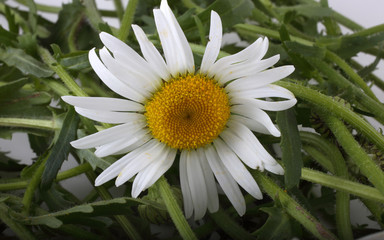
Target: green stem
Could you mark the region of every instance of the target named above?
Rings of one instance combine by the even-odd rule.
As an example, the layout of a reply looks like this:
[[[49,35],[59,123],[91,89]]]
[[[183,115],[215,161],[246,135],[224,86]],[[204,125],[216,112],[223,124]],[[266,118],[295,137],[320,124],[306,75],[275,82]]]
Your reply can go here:
[[[177,202],[167,181],[163,175],[156,183],[156,187],[158,188],[160,195],[162,198],[165,204],[169,214],[174,223],[182,238],[186,240],[193,239],[197,239],[197,238],[186,220]]]
[[[92,170],[92,168],[90,164],[88,163],[84,163],[68,170],[58,173],[57,178],[56,176],[56,181],[60,181],[74,177],[82,174],[88,171]]]
[[[349,35],[350,37],[363,36],[367,36],[379,33],[384,31],[384,24],[380,24],[369,28],[363,29],[357,32],[350,35]]]
[[[362,105],[373,114],[375,115],[376,119],[384,125],[384,105],[378,101],[368,96],[353,84],[346,79],[339,73],[331,67],[326,63],[322,61],[314,59],[309,60],[310,64],[317,68],[321,72],[334,84],[340,89],[349,91],[347,97],[350,96],[350,100]]]
[[[378,202],[384,203],[384,195],[380,191],[375,188],[351,181],[324,173],[306,168],[302,168],[302,179],[313,183],[317,183],[323,186],[325,186],[336,190],[345,192],[359,197]]]
[[[365,199],[361,199],[364,204],[375,218],[377,223],[380,225],[381,229],[384,229],[384,220],[382,216],[384,215],[384,210],[382,206],[383,205],[379,203],[371,200]]]
[[[75,35],[78,29],[79,25],[81,22],[83,18],[83,14],[78,14],[76,21],[73,24],[70,29],[70,31],[68,37],[68,46],[70,50],[70,52],[75,52],[77,50],[76,43],[76,37]]]
[[[350,132],[347,128],[342,121],[335,117],[326,113],[321,113],[321,117],[326,123],[328,127],[329,127],[339,143],[343,148],[345,152],[349,155],[351,160],[357,165],[363,175],[367,177],[370,182],[382,193],[384,194],[384,173],[377,165],[367,154],[356,141]]]
[[[91,167],[88,163],[85,163],[71,169],[58,173],[56,180],[56,181],[60,181],[71,178],[75,176],[77,176],[93,169]],[[6,183],[0,183],[0,191],[10,191],[15,190],[22,189],[26,188],[29,184],[29,181],[20,179],[11,179],[10,182]]]
[[[123,229],[129,238],[129,239],[136,240],[141,240],[142,238],[140,235],[129,220],[123,215],[114,215],[114,217]],[[100,196],[103,200],[108,200],[112,199],[112,196],[104,186],[97,186],[99,187],[95,187]],[[92,184],[95,182],[96,176],[94,172],[89,170],[86,174],[89,180]]]
[[[323,21],[324,25],[326,28],[327,34],[331,36],[336,36],[341,35],[341,31],[339,26],[335,20],[331,17],[324,17]],[[320,3],[322,7],[329,8],[328,0],[321,0]]]
[[[96,6],[95,1],[96,0],[83,0],[83,3],[85,7],[85,12],[90,24],[95,31],[99,31],[99,24],[104,23]]]
[[[353,70],[351,66],[350,66],[341,58],[339,56],[328,50],[326,52],[326,58],[331,61],[337,64],[346,74],[350,76],[350,80],[353,82],[358,86],[370,97],[374,100],[378,102],[380,102],[379,101],[375,95],[362,78]]]
[[[41,162],[39,166],[37,168],[31,179],[28,184],[22,200],[23,208],[23,212],[25,215],[29,215],[30,209],[31,204],[34,196],[35,191],[38,187],[41,181],[41,178],[43,174],[45,168],[45,164],[48,158],[48,156],[46,156]]]
[[[116,11],[117,16],[120,21],[122,20],[124,12],[123,10],[123,6],[121,0],[113,0]]]
[[[320,93],[317,91],[309,88],[302,85],[284,81],[280,81],[275,84],[286,88],[292,92],[295,96],[304,100],[314,105],[319,108],[324,112],[330,113],[337,117],[341,118],[353,126],[357,130],[369,139],[375,144],[382,150],[384,151],[384,137],[371,126],[370,124],[357,114],[351,110],[347,108],[341,103],[335,101],[330,97]]]
[[[211,217],[218,226],[233,239],[242,240],[248,240],[255,239],[252,235],[243,228],[236,222],[224,211],[220,209],[216,212],[210,214]]]
[[[241,36],[250,37],[253,39],[258,39],[261,35],[264,36],[275,39],[280,39],[280,35],[278,31],[273,30],[266,28],[254,25],[248,24],[238,24],[234,26],[234,28]],[[305,39],[294,36],[290,36],[291,40],[302,44],[308,46],[312,46],[315,44],[314,43]]]
[[[327,170],[332,172],[341,177],[348,180],[348,170],[343,157],[337,146],[336,146],[320,136],[316,134],[307,132],[301,132],[300,135],[302,142],[314,146],[314,148],[320,151],[321,153],[320,155],[325,157],[330,163],[332,168],[328,168]],[[337,191],[336,196],[336,216],[337,230],[339,235],[341,239],[353,239],[353,234],[351,226],[350,217],[350,198],[349,194],[341,191]]]
[[[139,0],[129,0],[125,11],[121,22],[121,26],[120,28],[117,36],[120,40],[125,41],[127,38],[128,37],[130,28],[133,21],[135,12],[137,7],[138,1]]]
[[[351,30],[355,31],[359,31],[365,28],[362,27],[362,26],[348,18],[341,14],[335,11],[333,11],[332,17],[333,17],[335,21],[336,21],[342,25],[350,29]]]
[[[329,155],[325,155],[314,143],[315,146],[310,145],[307,143],[303,144],[303,150],[307,153],[319,164],[325,169],[332,172],[332,173],[334,172],[334,168],[331,161],[328,156]]]
[[[5,204],[6,203],[0,202],[0,218],[1,222],[5,223],[19,238],[19,239],[28,240],[32,240],[37,239],[25,226],[18,222],[13,219],[10,215],[10,211],[13,211]]]
[[[252,171],[252,173],[255,178],[257,182],[268,195],[274,200],[280,202],[287,212],[290,215],[300,223],[310,232],[319,239],[329,240],[332,239],[336,239],[336,237],[327,229],[314,217],[306,210],[292,198],[282,189],[268,177],[265,174],[258,171]]]
[[[37,10],[44,12],[53,13],[58,13],[60,12],[62,8],[58,7],[52,6],[47,5],[39,4],[36,3],[36,6]],[[17,0],[15,1],[25,6],[28,6],[27,2],[25,1],[27,0]]]
[[[74,80],[66,71],[52,56],[47,49],[46,49],[42,47],[38,47],[38,51],[42,59],[61,79],[68,88],[72,91],[74,95],[79,96],[87,96],[87,94],[78,86]]]
[[[195,3],[191,0],[181,0],[181,1],[187,8],[194,9],[192,8],[196,9],[196,12],[199,13],[205,10],[204,9],[204,8],[201,7]]]
[[[60,127],[56,121],[52,120],[31,119],[17,118],[0,118],[0,126],[11,127],[20,127],[31,128],[49,130],[56,130],[60,128]]]

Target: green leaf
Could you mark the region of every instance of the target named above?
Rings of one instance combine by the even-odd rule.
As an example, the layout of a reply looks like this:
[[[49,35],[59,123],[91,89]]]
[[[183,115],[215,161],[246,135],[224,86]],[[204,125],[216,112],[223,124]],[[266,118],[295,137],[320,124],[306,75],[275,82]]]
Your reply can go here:
[[[16,80],[12,82],[8,83],[2,85],[0,81],[0,96],[3,96],[0,98],[2,98],[7,95],[12,94],[14,94],[16,91],[17,90],[23,86],[28,82],[28,78],[23,78]]]
[[[316,41],[320,46],[325,46],[329,49],[334,52],[342,58],[349,58],[354,56],[358,53],[373,47],[384,40],[384,32],[380,32],[372,35],[364,36],[348,36],[348,35],[336,38],[323,38]]]
[[[0,27],[0,43],[5,45],[8,46],[14,46],[16,44],[17,40],[16,38],[17,36],[15,33],[11,32],[10,32],[6,30],[1,26]]]
[[[326,56],[325,55],[326,52],[324,48],[322,48],[315,46],[309,46],[301,44],[297,42],[291,41],[285,41],[284,43],[288,50],[289,50],[304,57],[312,57],[322,59]]]
[[[97,157],[94,153],[89,150],[87,150],[81,149],[76,151],[83,164],[84,160],[88,162],[92,167],[92,169],[100,168],[104,170],[110,166],[111,164],[107,161],[101,158]]]
[[[11,172],[12,171],[20,171],[26,166],[23,164],[18,164],[19,161],[10,157],[6,156],[7,152],[0,152],[0,167],[1,171]]]
[[[62,128],[59,135],[58,139],[53,147],[49,157],[46,164],[42,177],[41,184],[41,189],[46,190],[50,187],[56,176],[63,162],[67,158],[70,148],[70,142],[74,140],[76,136],[76,132],[78,123],[79,122],[79,118],[74,109],[75,108],[69,108],[69,109],[64,120]]]
[[[268,213],[269,216],[265,224],[261,228],[257,230],[256,234],[258,239],[269,240],[291,239],[298,236],[293,235],[291,224],[291,220],[289,216],[282,208],[274,207],[269,208],[260,208],[261,211]]]
[[[288,109],[288,110],[277,112],[277,122],[281,132],[281,138],[282,158],[285,168],[285,172],[284,176],[285,180],[285,185],[288,189],[298,185],[301,175],[301,170],[303,163],[301,157],[301,142],[299,132],[297,127],[297,123],[295,113],[293,109]]]
[[[332,16],[333,12],[330,8],[324,7],[319,6],[314,4],[298,4],[300,5],[289,6],[285,6],[276,8],[277,9],[275,10],[281,14],[285,14],[288,12],[293,11],[300,15],[310,18],[315,19]]]
[[[88,51],[77,51],[79,52],[74,52],[69,54],[63,55],[59,58],[60,65],[61,65],[67,69],[72,70],[78,71],[86,69],[91,67],[88,58]]]
[[[28,75],[32,75],[38,77],[50,77],[54,72],[45,65],[31,56],[25,53],[23,50],[9,47],[5,49],[0,49],[0,61],[2,61],[9,66],[15,67],[25,74]]]
[[[17,220],[25,224],[32,225],[46,225],[53,228],[58,228],[64,223],[70,223],[74,221],[78,218],[92,217],[99,216],[110,216],[125,213],[130,211],[130,207],[140,205],[138,204],[150,205],[157,208],[164,210],[164,206],[152,201],[144,200],[134,198],[124,197],[116,198],[109,200],[100,201],[92,203],[80,205],[64,210],[46,214],[38,216],[28,217],[25,216]]]
[[[213,10],[217,12],[220,16],[224,28],[230,28],[236,24],[244,21],[247,17],[251,16],[254,5],[251,0],[240,0],[236,1],[228,0],[216,0],[203,11],[196,16],[201,20],[203,25],[209,26],[211,11]],[[191,17],[192,11],[185,13],[186,16],[180,16],[179,22],[186,36],[188,36],[188,39],[199,39],[200,35],[198,29],[196,25],[193,17]],[[210,29],[207,26],[206,29]]]
[[[382,56],[379,54],[374,61],[375,62],[373,62],[367,66],[359,70],[358,73],[362,78],[364,78],[370,74],[377,69],[377,65],[380,63],[381,59]]]
[[[45,92],[39,92],[28,90],[21,89],[20,91],[13,92],[13,95],[10,96],[6,95],[0,95],[0,117],[13,118],[39,119],[52,119],[52,113],[47,107],[51,100],[51,96]]]

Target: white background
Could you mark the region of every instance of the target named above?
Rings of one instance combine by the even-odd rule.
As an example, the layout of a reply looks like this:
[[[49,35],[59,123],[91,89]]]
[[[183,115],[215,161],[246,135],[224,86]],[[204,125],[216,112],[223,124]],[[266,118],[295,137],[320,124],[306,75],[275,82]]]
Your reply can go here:
[[[384,6],[384,1],[380,0],[329,0],[330,7],[367,28],[384,23],[384,16],[383,12]],[[14,134],[12,141],[0,139],[0,151],[5,152],[10,151],[9,156],[17,159],[21,159],[23,163],[30,165],[35,154],[31,150],[26,135],[22,134]],[[91,185],[86,178],[83,176],[75,180],[73,179],[67,180],[62,182],[65,187],[71,186],[71,191],[73,192],[81,198],[88,194]],[[352,208],[352,212],[351,216],[353,224],[369,223],[373,227],[377,227],[365,217],[367,211],[359,201],[352,201],[351,206]],[[363,64],[366,65],[374,61],[373,57],[363,54],[359,54],[357,60]],[[104,9],[113,9],[113,1],[97,0],[98,7]],[[61,5],[61,2],[67,3],[71,1],[66,0],[60,1],[39,0],[35,2],[59,6]],[[384,78],[384,63],[382,59],[378,67],[380,68],[374,72],[381,78]],[[67,169],[77,164],[73,160],[65,161],[62,169]],[[376,88],[374,89],[381,101],[384,101],[384,94]],[[110,23],[110,25],[118,27],[118,22],[106,18]],[[0,15],[0,23],[3,27],[7,27],[3,17]],[[48,14],[46,15],[55,20],[56,16],[52,14]],[[14,6],[18,5],[13,1],[6,1]],[[128,0],[125,0],[124,4],[125,6]]]

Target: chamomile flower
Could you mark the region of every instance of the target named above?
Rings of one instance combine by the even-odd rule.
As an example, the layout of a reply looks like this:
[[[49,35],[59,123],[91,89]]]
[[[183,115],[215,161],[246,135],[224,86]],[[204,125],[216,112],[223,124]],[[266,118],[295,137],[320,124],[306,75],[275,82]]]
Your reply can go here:
[[[289,90],[272,84],[294,72],[294,66],[284,66],[268,69],[280,60],[278,55],[262,60],[268,49],[268,38],[260,38],[241,52],[217,60],[222,40],[222,26],[220,18],[216,12],[212,11],[211,15],[209,39],[200,68],[196,70],[191,49],[183,32],[167,3],[163,0],[159,9],[154,9],[154,18],[162,46],[164,58],[146,36],[142,29],[136,25],[132,26],[140,47],[143,57],[127,45],[111,35],[103,32],[99,35],[105,47],[100,50],[98,56],[93,48],[89,53],[89,60],[93,69],[104,83],[123,98],[84,97],[64,96],[62,100],[74,106],[79,114],[96,121],[117,125],[72,142],[72,146],[79,149],[96,148],[95,155],[102,158],[109,155],[126,154],[97,176],[96,187],[116,177],[115,186],[120,186],[133,177],[132,196],[136,197],[153,184],[171,167],[179,153],[180,183],[183,196],[185,214],[188,219],[194,214],[194,219],[201,219],[205,214],[207,209],[211,212],[218,211],[219,204],[216,180],[240,216],[245,213],[246,207],[239,185],[252,196],[258,199],[262,199],[262,194],[256,182],[245,166],[253,169],[266,170],[276,174],[283,174],[284,170],[264,148],[252,131],[279,137],[280,133],[264,110],[277,111],[288,109],[297,102],[294,96]],[[274,97],[285,99],[281,101],[271,101]]]

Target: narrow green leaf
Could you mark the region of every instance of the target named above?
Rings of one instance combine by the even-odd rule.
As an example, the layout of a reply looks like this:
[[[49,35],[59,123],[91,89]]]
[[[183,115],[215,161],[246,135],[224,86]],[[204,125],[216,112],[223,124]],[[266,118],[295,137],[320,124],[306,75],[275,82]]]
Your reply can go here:
[[[15,67],[25,74],[28,75],[32,75],[38,77],[48,77],[52,75],[53,71],[51,70],[45,65],[31,56],[25,53],[23,50],[9,47],[5,49],[0,49],[0,60],[7,64],[9,66]]]
[[[295,219],[300,223],[310,232],[319,239],[327,240],[336,239],[336,237],[326,228],[313,216],[304,208],[291,197],[282,189],[268,177],[265,174],[258,171],[252,171],[252,173],[258,183],[265,192],[273,199],[280,202],[282,206],[289,215]]]
[[[216,0],[203,11],[196,16],[201,20],[203,26],[209,26],[211,11],[213,10],[217,12],[220,16],[224,28],[229,28],[233,26],[238,23],[240,23],[248,17],[252,15],[252,11],[254,8],[254,4],[249,0],[240,0],[236,1],[228,0]],[[185,17],[181,16],[179,22],[184,31],[185,35],[188,36],[188,39],[199,39],[200,35],[194,19],[193,17]],[[185,14],[192,14],[190,12]]]
[[[285,6],[276,8],[276,11],[280,13],[280,14],[284,14],[288,12],[293,11],[297,13],[299,15],[305,16],[309,18],[315,18],[315,19],[332,16],[333,12],[330,8],[320,6],[316,4],[298,4],[300,5],[289,6]]]
[[[255,234],[257,235],[258,239],[267,240],[291,239],[295,237],[292,233],[292,228],[291,224],[294,224],[294,222],[291,222],[289,215],[282,209],[277,207],[272,207],[268,208],[260,208],[261,211],[268,213],[269,217],[263,226],[257,230]]]
[[[64,223],[71,223],[75,219],[80,218],[100,216],[105,216],[120,215],[130,211],[129,208],[133,206],[136,206],[141,204],[146,205],[150,205],[153,207],[164,210],[164,206],[158,203],[151,201],[133,198],[125,197],[115,198],[110,200],[106,200],[80,205],[76,206],[68,209],[46,214],[41,215],[37,216],[19,216],[19,221],[25,224],[32,225],[46,225],[53,228],[58,228]]]
[[[288,189],[298,185],[301,175],[301,170],[303,163],[301,157],[301,142],[299,132],[297,127],[297,123],[295,114],[293,109],[288,109],[288,110],[277,112],[277,122],[281,132],[281,138],[282,158],[285,168],[285,172],[284,176],[285,180],[285,185]]]
[[[20,164],[18,163],[19,161],[7,156],[7,152],[0,152],[0,167],[1,171],[11,172],[14,171],[21,171],[25,166],[24,164]]]
[[[330,50],[334,52],[342,58],[344,59],[349,58],[354,56],[358,53],[365,50],[371,48],[384,40],[384,32],[380,32],[372,35],[364,36],[348,36],[348,35],[340,37],[334,38],[323,38],[316,41],[320,46],[326,46]]]
[[[74,109],[70,108],[65,117],[62,128],[59,135],[58,139],[53,147],[49,157],[46,164],[41,183],[41,187],[44,191],[49,188],[54,180],[64,160],[66,159],[70,149],[70,142],[75,139],[77,127],[78,121],[79,123],[79,118]]]
[[[77,150],[77,153],[82,162],[87,161],[92,167],[92,169],[100,168],[104,170],[111,165],[109,162],[101,158],[97,157],[94,153],[89,150],[79,149],[81,150]]]
[[[312,57],[322,59],[325,57],[325,53],[326,53],[325,49],[315,46],[310,46],[302,44],[297,42],[291,41],[285,41],[284,43],[287,48],[291,51],[300,55],[304,57]]]
[[[227,234],[232,238],[230,239],[241,240],[250,240],[255,239],[255,238],[228,215],[225,211],[219,209],[217,212],[210,214],[211,217],[218,226]]]
[[[74,52],[69,54],[63,55],[60,57],[59,62],[63,67],[67,69],[72,70],[78,71],[86,69],[91,67],[89,63],[88,56],[88,51],[80,51],[78,52]]]
[[[1,26],[0,27],[0,43],[5,45],[8,46],[14,46],[17,41],[16,39],[17,35],[15,33],[11,32],[10,32],[6,30]]]
[[[17,90],[23,86],[28,82],[28,78],[22,78],[17,80],[4,84],[2,86],[0,82],[0,98],[2,98],[7,95],[12,94],[14,94]]]
[[[14,233],[21,239],[27,240],[31,239],[37,239],[29,230],[27,227],[17,221],[16,221],[10,216],[10,212],[12,211],[5,203],[1,202],[0,203],[0,219],[2,223],[6,224],[9,228],[13,230]]]

